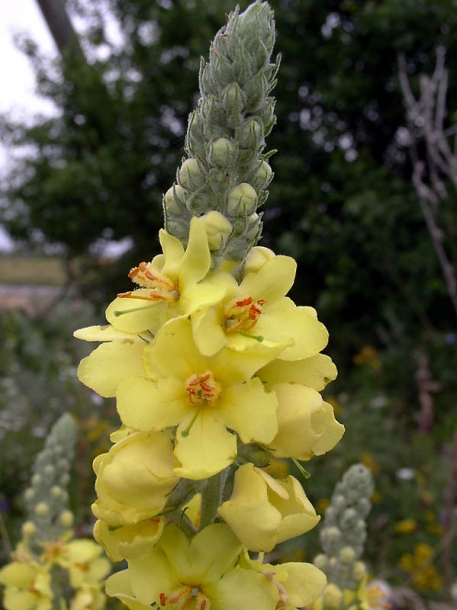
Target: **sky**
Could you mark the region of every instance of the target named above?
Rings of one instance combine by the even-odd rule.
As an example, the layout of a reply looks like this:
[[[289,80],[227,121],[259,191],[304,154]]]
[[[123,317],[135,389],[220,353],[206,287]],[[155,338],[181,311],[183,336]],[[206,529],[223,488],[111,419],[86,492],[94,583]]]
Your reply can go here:
[[[34,93],[34,79],[33,72],[26,57],[14,46],[14,35],[25,33],[38,43],[40,49],[50,54],[56,53],[54,42],[48,30],[36,0],[2,0],[0,4],[0,113],[7,113],[14,118],[25,118],[36,113],[52,113],[53,108],[50,102],[37,97]],[[0,177],[8,170],[10,152],[0,143]],[[8,240],[0,227],[0,249],[5,249],[8,245]]]

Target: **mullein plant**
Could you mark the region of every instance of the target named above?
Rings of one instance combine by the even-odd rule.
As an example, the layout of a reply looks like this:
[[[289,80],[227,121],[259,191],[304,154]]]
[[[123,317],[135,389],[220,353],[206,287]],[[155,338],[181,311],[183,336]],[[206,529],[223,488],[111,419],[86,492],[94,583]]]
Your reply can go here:
[[[371,508],[370,500],[374,489],[371,472],[363,464],[356,464],[348,469],[336,486],[329,505],[326,510],[320,533],[320,539],[323,551],[313,562],[327,575],[327,584],[321,596],[310,606],[308,610],[383,610],[391,607],[387,600],[388,592],[386,586],[375,581],[367,585],[367,567],[361,558],[366,538],[366,518]]]
[[[44,449],[36,457],[30,486],[25,492],[24,496],[28,519],[23,523],[21,539],[12,554],[11,562],[0,570],[0,583],[5,586],[3,601],[5,610],[100,610],[104,608],[106,597],[103,591],[104,580],[111,570],[111,564],[105,556],[102,547],[93,540],[74,538],[73,527],[74,517],[68,506],[68,487],[76,437],[76,427],[71,415],[65,414],[57,421],[46,440]]]
[[[292,458],[296,464],[331,450],[345,431],[335,419],[332,407],[319,393],[338,374],[330,358],[322,354],[329,335],[312,307],[299,307],[286,295],[294,283],[296,261],[256,245],[263,227],[258,209],[265,201],[273,174],[265,150],[265,139],[275,123],[273,90],[278,64],[270,62],[274,43],[274,17],[268,4],[258,0],[243,13],[234,11],[211,45],[209,62],[202,61],[199,78],[201,97],[196,110],[190,115],[183,159],[174,183],[164,196],[165,229],[159,233],[163,253],[129,271],[136,288],[118,295],[106,310],[108,325],[81,329],[74,334],[82,340],[102,342],[78,367],[79,379],[103,397],[115,397],[122,425],[112,436],[111,450],[95,459],[97,499],[92,508],[96,518],[95,535],[113,561],[127,560],[127,568],[108,578],[107,591],[133,610],[155,607],[170,610],[230,610],[243,607],[259,610],[292,609],[308,605],[321,594],[327,579],[319,568],[309,563],[268,564],[263,557],[280,543],[309,531],[320,520],[298,480],[291,476],[280,481],[263,470],[271,458]]]

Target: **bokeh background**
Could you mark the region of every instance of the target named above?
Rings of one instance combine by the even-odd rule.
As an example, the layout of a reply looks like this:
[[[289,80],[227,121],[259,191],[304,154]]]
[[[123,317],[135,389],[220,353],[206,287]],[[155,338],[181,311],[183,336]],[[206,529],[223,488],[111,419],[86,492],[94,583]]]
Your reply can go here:
[[[457,155],[453,146],[457,128],[457,4],[452,0],[270,0],[276,14],[278,52],[283,56],[276,89],[278,121],[268,141],[275,176],[264,211],[264,236],[261,243],[297,259],[299,272],[291,295],[297,303],[315,306],[331,335],[327,351],[339,368],[339,377],[325,393],[348,432],[334,451],[305,465],[312,476],[303,485],[322,514],[335,484],[349,465],[359,460],[372,470],[376,484],[365,555],[371,574],[412,593],[403,607],[419,608],[419,604],[457,604],[457,427]],[[0,223],[12,241],[0,257],[0,510],[3,517],[0,562],[6,562],[9,547],[17,541],[23,516],[22,490],[26,487],[35,453],[42,448],[45,432],[63,411],[70,411],[76,417],[81,432],[71,491],[80,535],[90,535],[93,494],[92,457],[108,448],[109,432],[119,425],[113,402],[99,399],[76,381],[76,366],[88,348],[71,337],[74,328],[103,322],[105,307],[117,292],[129,290],[128,269],[158,253],[157,233],[162,224],[161,196],[171,185],[182,156],[188,114],[198,101],[198,63],[235,3],[223,0],[61,0],[69,24],[48,30],[37,1],[21,0],[40,20],[40,36],[34,37],[35,18],[28,20],[15,42],[32,71],[37,103],[1,105],[0,128],[3,156],[0,187]],[[282,547],[281,557],[311,560],[319,550],[318,531]],[[15,51],[7,51],[2,91],[16,84],[24,68]],[[287,463],[277,462],[270,467],[275,474],[299,473]]]

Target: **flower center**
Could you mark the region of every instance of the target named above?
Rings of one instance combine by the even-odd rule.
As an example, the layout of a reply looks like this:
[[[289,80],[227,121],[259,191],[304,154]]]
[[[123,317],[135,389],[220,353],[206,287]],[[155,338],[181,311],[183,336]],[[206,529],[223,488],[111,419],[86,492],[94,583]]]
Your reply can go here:
[[[140,286],[152,289],[149,295],[136,295],[131,291],[118,294],[119,298],[135,298],[143,300],[154,301],[176,302],[180,296],[177,286],[166,276],[152,266],[142,262],[139,266],[132,269],[128,275],[129,278]]]
[[[184,585],[184,586],[172,592],[168,595],[160,592],[159,599],[160,606],[164,607],[169,604],[172,604],[174,610],[184,610],[186,609],[191,610],[190,604],[194,603],[193,610],[210,610],[210,606],[211,604],[209,598],[204,595],[199,587],[197,586]]]
[[[260,315],[262,314],[262,307],[266,301],[262,299],[260,299],[255,302],[252,296],[248,296],[231,301],[226,308],[225,313],[225,329],[227,333],[240,332],[246,332],[252,329],[256,324]]]
[[[207,371],[202,374],[194,374],[189,377],[186,382],[185,388],[189,402],[193,405],[201,403],[205,403],[211,407],[217,400],[221,392],[221,385],[215,380],[211,371]]]

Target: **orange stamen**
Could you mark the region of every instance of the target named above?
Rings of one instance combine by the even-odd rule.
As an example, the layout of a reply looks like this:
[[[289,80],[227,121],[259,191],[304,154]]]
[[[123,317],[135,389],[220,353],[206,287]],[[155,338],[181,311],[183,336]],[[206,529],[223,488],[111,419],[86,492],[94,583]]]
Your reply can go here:
[[[185,389],[190,403],[193,404],[204,402],[211,405],[216,401],[219,396],[221,389],[219,383],[214,378],[211,372],[208,371],[203,374],[194,374],[190,376],[186,382]]]
[[[267,302],[263,299],[259,299],[255,303],[253,297],[247,296],[230,303],[226,310],[226,316],[225,329],[227,333],[250,331],[256,324],[260,315],[262,314],[262,306]]]

